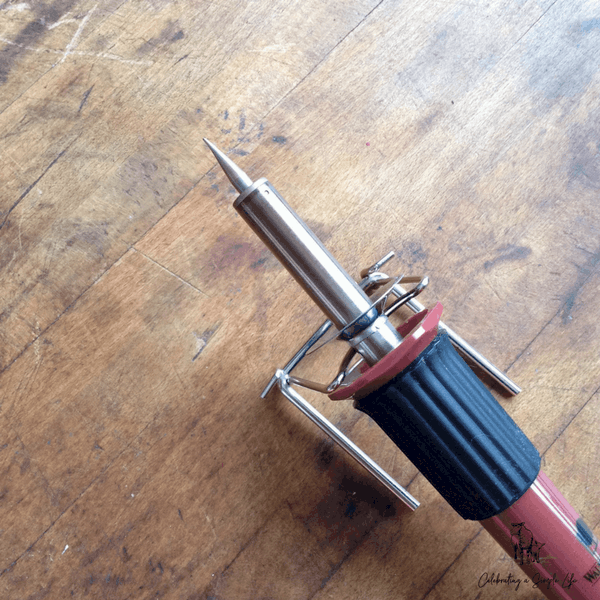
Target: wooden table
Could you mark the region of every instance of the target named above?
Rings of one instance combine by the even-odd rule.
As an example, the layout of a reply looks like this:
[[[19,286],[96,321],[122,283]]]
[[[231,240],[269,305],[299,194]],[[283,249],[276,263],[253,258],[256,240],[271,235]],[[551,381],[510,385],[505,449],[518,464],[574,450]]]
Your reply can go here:
[[[530,585],[477,585],[483,573],[519,573],[477,522],[462,521],[375,425],[346,403],[314,399],[318,407],[423,503],[413,514],[277,394],[261,401],[261,389],[323,317],[236,214],[231,204],[236,195],[201,140],[204,135],[226,151],[253,177],[267,176],[353,276],[392,249],[400,259],[389,270],[432,277],[423,303],[444,302],[444,320],[525,388],[514,399],[493,392],[543,454],[543,468],[598,534],[600,519],[600,338],[597,319],[600,308],[600,24],[598,2],[574,0],[423,1],[357,0],[346,2],[298,1],[35,0],[0,4],[0,174],[0,597],[15,599],[69,598],[268,599],[359,599],[542,598]],[[324,360],[316,362],[311,376],[326,381],[334,367]]]

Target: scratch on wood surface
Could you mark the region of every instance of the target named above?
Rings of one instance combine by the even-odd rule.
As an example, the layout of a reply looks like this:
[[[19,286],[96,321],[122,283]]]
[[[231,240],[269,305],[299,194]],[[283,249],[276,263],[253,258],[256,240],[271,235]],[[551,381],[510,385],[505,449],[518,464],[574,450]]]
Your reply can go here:
[[[192,363],[198,358],[203,351],[214,334],[215,334],[219,327],[219,324],[214,327],[210,329],[205,330],[201,335],[196,332],[192,332],[196,339],[196,352],[192,359]]]
[[[596,270],[600,262],[600,248],[595,252],[590,252],[586,250],[589,256],[585,264],[581,266],[577,265],[578,273],[576,281],[566,294],[565,300],[561,308],[561,313],[562,322],[566,324],[572,319],[571,313],[577,298],[582,289],[588,280]]]
[[[99,3],[96,3],[89,12],[85,15],[75,33],[66,47],[63,55],[61,59],[59,64],[63,62],[71,52],[75,49],[77,45],[82,32],[85,26],[95,11]]]
[[[183,252],[186,260],[189,264],[193,264],[193,258],[190,254],[190,251],[187,243],[184,243],[180,246],[183,248]],[[175,222],[180,239],[186,240],[185,235],[182,230],[178,219],[176,219]],[[177,132],[173,131],[173,135],[177,136]]]
[[[73,142],[67,147],[58,154],[35,181],[26,188],[26,189],[17,200],[9,209],[0,225],[0,229],[2,229],[11,213],[17,206],[38,183],[65,153]]]
[[[167,272],[168,273],[178,279],[183,283],[190,287],[204,296],[209,296],[201,290],[178,275],[174,273],[168,269],[142,252],[134,247],[130,249],[138,253],[151,262]]]
[[[188,387],[185,382],[175,367],[175,365],[171,365],[171,370],[175,375],[182,389],[188,391]]]
[[[154,61],[150,60],[127,59],[123,57],[106,52],[96,52],[73,50],[69,52],[69,56],[87,56],[100,59],[113,60],[126,64],[145,65],[149,66],[154,64]],[[0,42],[10,45],[18,47],[24,50],[41,53],[54,54],[59,54],[64,56],[65,51],[48,48],[44,48],[34,47],[14,42],[4,37],[0,36]]]
[[[92,85],[84,94],[79,107],[78,112],[79,113],[81,112],[84,106],[87,102],[88,98],[94,87],[94,85]]]
[[[486,279],[484,279],[484,283],[488,286],[500,301],[503,302],[504,300],[500,295],[498,292],[490,282]]]
[[[570,392],[581,393],[585,389],[582,387],[565,387],[553,385],[546,385],[535,383],[530,383],[528,387],[530,391],[531,390],[540,390],[540,389],[552,391],[563,392]]]
[[[24,373],[19,382],[15,391],[15,398],[28,398],[31,389],[37,377],[41,365],[43,361],[43,357],[39,351],[39,344],[34,341],[33,346],[35,361],[32,369]],[[37,339],[39,340],[39,335]]]
[[[21,251],[23,250],[22,241],[22,223],[26,212],[27,211],[23,210],[20,216],[18,224],[18,236],[19,250]]]
[[[29,4],[27,3],[20,3],[16,4],[11,4],[0,7],[0,10],[4,12],[13,11],[22,12],[31,8]]]
[[[213,524],[205,508],[204,510],[206,519],[210,526],[215,539],[216,541],[218,538],[218,536],[216,532]]]
[[[51,30],[61,25],[73,22],[77,22],[77,19],[73,18],[65,18],[71,13],[69,12],[64,15],[65,16],[54,23],[47,25],[47,30]]]

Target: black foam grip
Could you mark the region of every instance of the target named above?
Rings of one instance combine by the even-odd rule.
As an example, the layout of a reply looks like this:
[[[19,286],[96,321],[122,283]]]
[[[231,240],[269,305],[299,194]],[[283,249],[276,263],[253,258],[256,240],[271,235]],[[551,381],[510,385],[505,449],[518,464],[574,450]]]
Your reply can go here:
[[[465,519],[482,520],[498,514],[513,504],[532,484],[540,470],[540,457],[535,447],[452,347],[446,333],[439,333],[429,346],[406,368],[385,385],[360,400],[355,400],[355,407],[373,418],[386,433],[457,512]]]

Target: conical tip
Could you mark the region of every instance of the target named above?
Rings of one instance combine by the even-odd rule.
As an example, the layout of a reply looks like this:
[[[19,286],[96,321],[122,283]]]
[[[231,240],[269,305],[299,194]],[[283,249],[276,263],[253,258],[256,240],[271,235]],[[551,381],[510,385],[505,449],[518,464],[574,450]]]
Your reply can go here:
[[[206,138],[202,139],[212,152],[230,181],[239,193],[241,193],[253,184],[252,179],[228,157]]]

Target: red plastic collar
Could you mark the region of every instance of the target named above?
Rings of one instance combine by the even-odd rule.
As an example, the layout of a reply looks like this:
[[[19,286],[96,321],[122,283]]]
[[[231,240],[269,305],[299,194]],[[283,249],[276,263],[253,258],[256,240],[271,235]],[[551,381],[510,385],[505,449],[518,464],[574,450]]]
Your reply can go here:
[[[365,370],[363,374],[349,386],[340,388],[329,396],[332,400],[343,400],[351,397],[362,398],[385,384],[414,361],[417,357],[433,340],[437,334],[438,326],[443,309],[442,303],[438,302],[433,308],[424,310],[414,315],[396,329],[404,339],[399,347],[391,352],[373,366]]]

